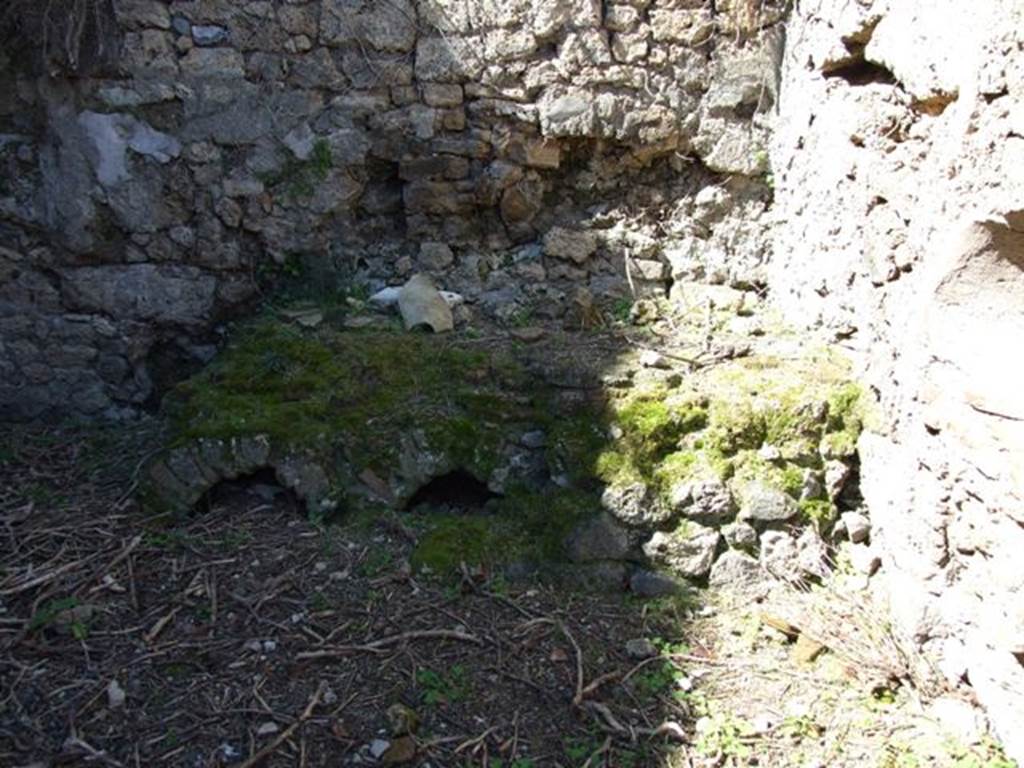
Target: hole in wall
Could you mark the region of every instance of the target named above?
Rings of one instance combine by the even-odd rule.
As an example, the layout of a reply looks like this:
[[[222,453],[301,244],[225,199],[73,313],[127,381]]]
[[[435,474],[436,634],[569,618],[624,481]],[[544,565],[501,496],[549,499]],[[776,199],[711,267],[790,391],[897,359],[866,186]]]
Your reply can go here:
[[[464,469],[456,470],[432,479],[416,491],[405,506],[406,511],[414,511],[423,512],[432,511],[469,514],[485,512],[488,503],[501,497],[489,489],[486,484]]]
[[[305,506],[295,492],[281,484],[272,467],[263,467],[249,474],[233,479],[226,479],[217,483],[202,496],[193,507],[191,512],[192,516],[206,514],[216,509],[246,512],[265,512],[283,515],[302,514]]]
[[[854,86],[876,84],[897,85],[898,81],[894,74],[884,66],[866,59],[865,51],[881,18],[877,17],[871,20],[855,33],[841,38],[848,55],[834,60],[823,62],[822,73],[826,78],[839,78]]]
[[[187,343],[175,338],[161,340],[152,346],[146,357],[144,367],[151,381],[151,390],[142,408],[150,412],[155,412],[160,406],[164,395],[180,382],[199,372],[210,358],[201,353],[198,347],[189,347]]]
[[[822,74],[827,78],[839,78],[854,86],[862,86],[874,84],[896,85],[898,81],[892,72],[883,66],[863,59],[859,57],[830,69]]]

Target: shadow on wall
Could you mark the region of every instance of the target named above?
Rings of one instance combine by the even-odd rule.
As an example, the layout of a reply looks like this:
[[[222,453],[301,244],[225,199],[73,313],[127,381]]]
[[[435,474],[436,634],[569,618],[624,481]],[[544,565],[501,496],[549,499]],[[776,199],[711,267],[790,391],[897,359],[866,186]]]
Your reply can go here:
[[[779,36],[769,33],[748,41],[746,34],[777,21],[781,11],[770,4],[755,24],[734,9],[617,6],[607,11],[591,0],[495,3],[328,0],[263,9],[240,4],[165,4],[125,0],[113,6],[124,38],[117,72],[36,80],[7,73],[0,94],[0,163],[6,172],[0,207],[6,242],[0,286],[5,337],[19,346],[0,351],[7,384],[0,385],[0,412],[12,418],[55,416],[117,417],[159,397],[151,365],[173,371],[179,359],[206,360],[211,326],[257,302],[265,289],[300,271],[320,283],[323,293],[379,287],[425,270],[487,317],[505,322],[529,314],[557,323],[579,301],[613,302],[630,294],[630,281],[645,295],[663,295],[674,282],[704,280],[744,287],[761,285],[766,248],[761,220],[772,195],[766,181],[766,117],[774,103]]]

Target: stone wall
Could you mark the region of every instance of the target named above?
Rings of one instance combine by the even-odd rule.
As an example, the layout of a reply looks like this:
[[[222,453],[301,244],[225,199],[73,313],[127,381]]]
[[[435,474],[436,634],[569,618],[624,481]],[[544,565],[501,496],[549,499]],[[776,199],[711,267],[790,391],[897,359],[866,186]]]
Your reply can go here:
[[[872,511],[875,541],[886,560],[882,570],[899,626],[951,686],[972,685],[1011,753],[1024,760],[1024,600],[1024,572],[1018,563],[1024,545],[1024,413],[1018,345],[1024,331],[1024,14],[1020,2],[1005,0],[964,6],[953,1],[848,2],[801,2],[788,25],[779,118],[772,151],[778,228],[769,280],[777,304],[798,322],[820,326],[861,354],[866,378],[881,400],[872,432],[861,440],[862,487]]]
[[[349,286],[376,288],[422,270],[468,297],[470,310],[501,321],[529,313],[557,321],[583,287],[598,302],[627,294],[627,266],[637,292],[664,293],[674,280],[706,279],[745,286],[761,284],[767,244],[759,220],[768,205],[766,120],[774,105],[780,42],[775,4],[687,0],[324,0],[283,2],[220,0],[118,0],[114,5],[124,40],[117,71],[87,76],[29,76],[21,62],[0,61],[0,418],[125,415],[154,400],[163,386],[208,359],[216,347],[218,323],[244,309],[277,274],[302,272],[327,293]]]

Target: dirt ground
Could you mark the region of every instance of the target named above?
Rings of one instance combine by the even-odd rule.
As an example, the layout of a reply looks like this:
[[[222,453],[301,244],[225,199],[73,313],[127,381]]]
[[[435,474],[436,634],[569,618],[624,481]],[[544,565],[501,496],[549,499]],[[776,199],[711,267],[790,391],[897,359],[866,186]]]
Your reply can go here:
[[[763,625],[761,600],[709,596],[643,603],[621,594],[577,594],[537,584],[512,584],[482,571],[421,578],[407,564],[416,533],[400,516],[373,526],[313,526],[290,496],[266,483],[224,488],[191,518],[172,522],[147,517],[132,497],[140,467],[160,442],[159,423],[145,422],[128,427],[7,429],[0,447],[0,766],[313,766],[386,765],[592,768],[598,766],[853,766],[1000,768],[1008,765],[990,743],[963,749],[939,732],[912,691],[867,685],[840,656],[827,653],[812,665],[795,662],[789,638]]]

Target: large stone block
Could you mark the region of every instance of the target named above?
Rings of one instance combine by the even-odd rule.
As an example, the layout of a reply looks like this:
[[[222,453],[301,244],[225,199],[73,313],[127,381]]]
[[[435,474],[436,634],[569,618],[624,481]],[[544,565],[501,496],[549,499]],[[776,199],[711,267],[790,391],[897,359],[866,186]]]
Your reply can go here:
[[[321,22],[321,38],[329,45],[360,45],[382,51],[397,52],[411,51],[416,41],[416,12],[409,0],[390,0],[386,2],[364,2],[360,0],[325,0]]]
[[[120,319],[195,326],[210,322],[213,312],[216,281],[211,275],[193,267],[136,265],[69,268],[61,273],[62,290],[69,305],[79,310],[106,314]]]

